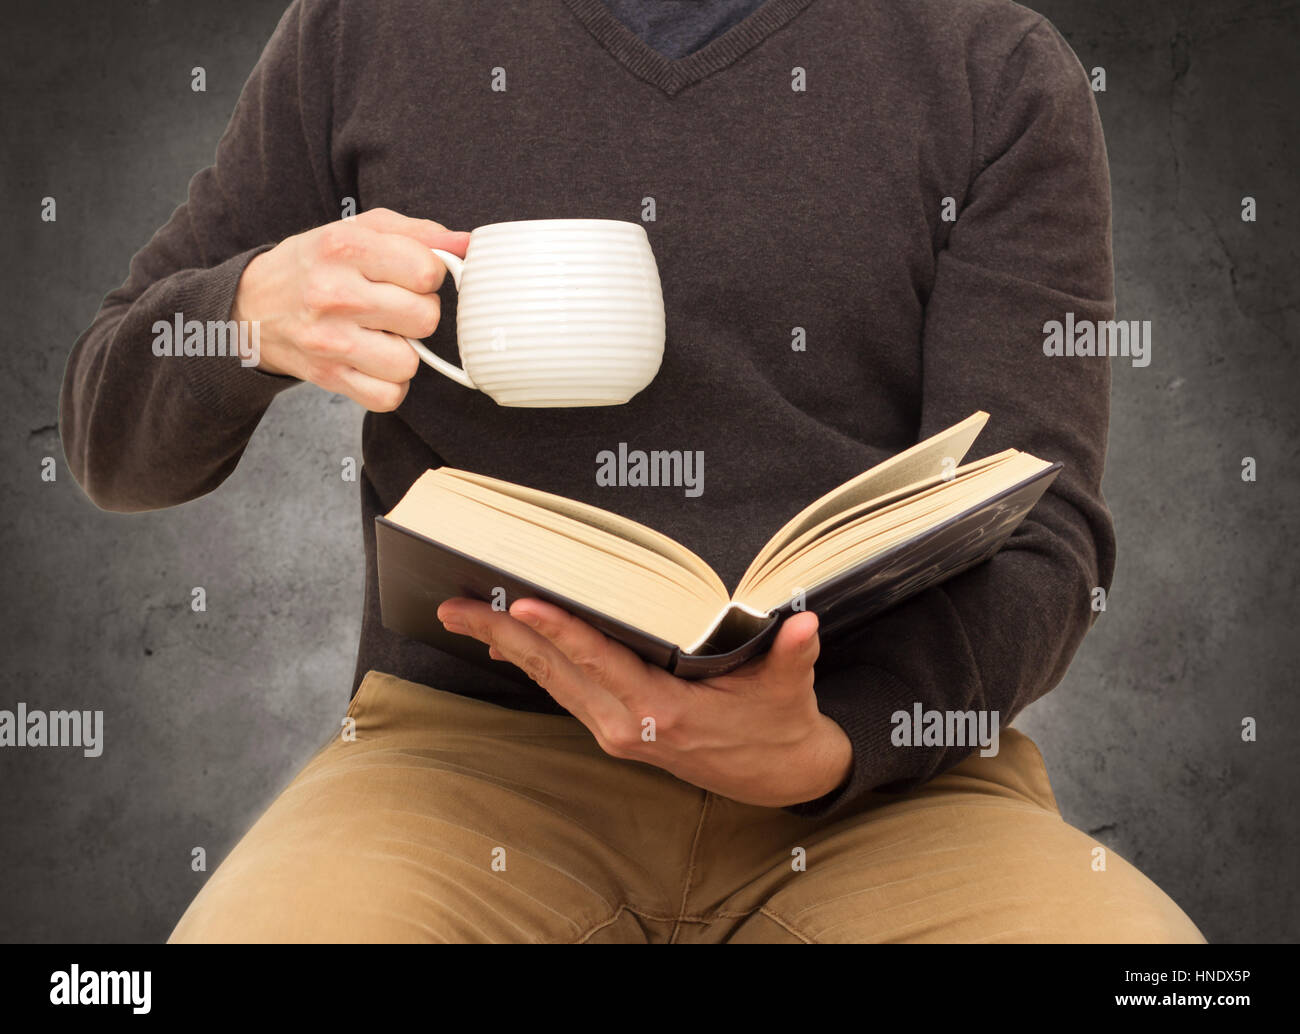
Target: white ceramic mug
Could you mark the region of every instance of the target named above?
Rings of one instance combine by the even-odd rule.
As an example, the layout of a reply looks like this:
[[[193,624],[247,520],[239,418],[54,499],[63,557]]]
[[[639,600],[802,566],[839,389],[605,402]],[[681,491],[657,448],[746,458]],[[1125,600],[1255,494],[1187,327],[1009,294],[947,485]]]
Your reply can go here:
[[[660,277],[645,229],[637,223],[602,219],[504,221],[473,229],[465,259],[433,248],[448,268],[458,290],[457,337],[462,368],[439,358],[417,340],[407,339],[425,363],[464,386],[482,391],[504,407],[569,407],[623,404],[652,381],[661,363],[665,337],[665,321]]]

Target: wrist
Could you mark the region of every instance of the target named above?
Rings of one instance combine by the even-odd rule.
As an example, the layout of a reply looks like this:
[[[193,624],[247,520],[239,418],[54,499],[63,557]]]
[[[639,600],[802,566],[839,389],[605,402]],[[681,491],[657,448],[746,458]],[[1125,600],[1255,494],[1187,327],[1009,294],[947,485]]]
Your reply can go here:
[[[852,742],[843,728],[830,717],[822,715],[823,724],[827,729],[827,735],[831,742],[830,752],[831,758],[830,781],[825,794],[839,789],[848,782],[852,772],[854,757]]]
[[[792,803],[803,803],[819,799],[840,789],[849,781],[853,767],[853,747],[848,735],[840,725],[824,714],[819,714],[816,731],[810,739],[806,764],[813,777],[798,801]]]
[[[253,257],[245,267],[237,284],[230,311],[230,319],[238,323],[257,324],[259,346],[257,363],[253,368],[268,375],[286,377],[290,375],[269,356],[273,343],[262,336],[261,320],[258,314],[262,309],[257,300],[257,287],[260,269],[267,253],[263,252]]]

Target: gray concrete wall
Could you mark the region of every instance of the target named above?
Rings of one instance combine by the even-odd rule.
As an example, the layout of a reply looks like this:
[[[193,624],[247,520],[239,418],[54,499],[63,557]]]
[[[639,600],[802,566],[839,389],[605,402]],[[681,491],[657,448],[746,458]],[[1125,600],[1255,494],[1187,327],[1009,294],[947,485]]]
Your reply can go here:
[[[189,176],[208,163],[242,83],[283,8],[278,2],[47,2],[10,5],[0,49],[3,125],[0,388],[2,400],[4,593],[0,594],[1,707],[104,708],[110,749],[94,760],[70,751],[0,750],[0,940],[156,940],[164,937],[206,876],[191,869],[192,848],[205,847],[210,870],[338,722],[349,692],[363,576],[355,486],[339,479],[340,457],[360,454],[358,408],[310,388],[277,399],[237,471],[219,493],[171,511],[123,518],[95,511],[66,472],[56,431],[57,395],[67,351],[134,254],[183,198]],[[1297,300],[1297,83],[1292,66],[1300,31],[1294,4],[1052,1],[1037,5],[1067,36],[1087,68],[1105,67],[1107,91],[1098,96],[1112,159],[1119,315],[1153,321],[1153,363],[1138,370],[1116,360],[1111,455],[1105,486],[1118,524],[1122,556],[1108,607],[1063,684],[1019,721],[1042,746],[1065,817],[1141,866],[1218,942],[1296,938],[1295,692]],[[189,90],[192,66],[207,68],[208,92]],[[1258,222],[1240,220],[1242,196],[1258,198]],[[58,222],[40,222],[39,203],[57,197]],[[1258,719],[1258,742],[1241,741],[1242,717]],[[192,587],[207,589],[207,613],[190,611]],[[44,456],[58,458],[57,481],[40,480]],[[1242,457],[1257,458],[1257,482],[1241,480]]]

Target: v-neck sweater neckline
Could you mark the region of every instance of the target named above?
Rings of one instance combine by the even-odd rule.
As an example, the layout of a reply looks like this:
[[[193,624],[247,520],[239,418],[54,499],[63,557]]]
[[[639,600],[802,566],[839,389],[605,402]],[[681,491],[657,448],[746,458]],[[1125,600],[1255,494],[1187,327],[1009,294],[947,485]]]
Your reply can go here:
[[[709,76],[725,69],[762,43],[811,4],[814,0],[769,0],[733,27],[695,52],[678,59],[671,59],[656,51],[619,20],[602,0],[565,0],[566,4],[599,44],[632,74],[671,96]]]

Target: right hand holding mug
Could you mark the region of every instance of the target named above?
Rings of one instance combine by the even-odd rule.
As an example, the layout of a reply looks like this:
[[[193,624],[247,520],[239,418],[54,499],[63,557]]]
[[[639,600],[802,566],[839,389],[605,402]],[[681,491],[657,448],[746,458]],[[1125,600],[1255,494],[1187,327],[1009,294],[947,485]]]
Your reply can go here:
[[[434,221],[411,218],[381,207],[292,236],[252,260],[245,269],[235,295],[230,318],[260,322],[260,370],[312,382],[327,391],[345,395],[373,412],[396,410],[406,396],[409,382],[419,368],[419,359],[406,338],[427,338],[437,327],[442,312],[438,292],[447,270],[432,248],[464,256],[470,233],[449,231]]]
[[[622,405],[651,383],[662,364],[666,337],[665,307],[658,268],[647,233],[641,223],[601,218],[509,220],[475,227],[464,255],[439,251],[459,291],[456,328],[460,367],[438,356],[412,337],[408,343],[433,369],[466,388],[481,391],[499,405],[509,407],[577,407]]]

